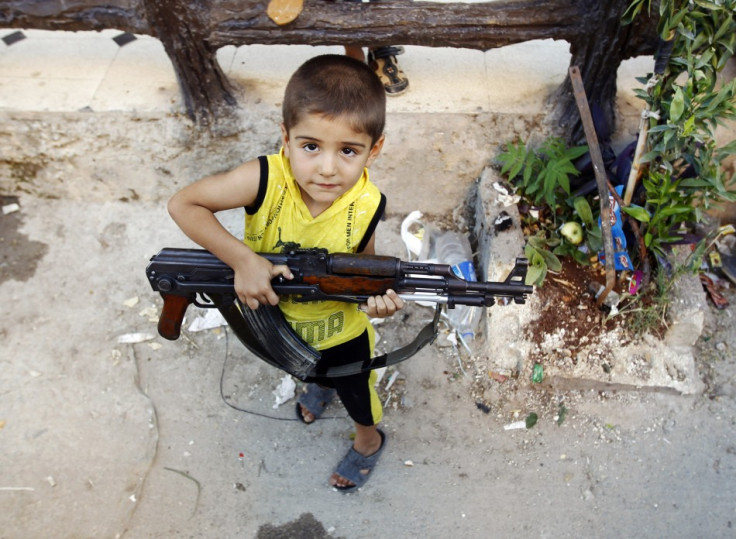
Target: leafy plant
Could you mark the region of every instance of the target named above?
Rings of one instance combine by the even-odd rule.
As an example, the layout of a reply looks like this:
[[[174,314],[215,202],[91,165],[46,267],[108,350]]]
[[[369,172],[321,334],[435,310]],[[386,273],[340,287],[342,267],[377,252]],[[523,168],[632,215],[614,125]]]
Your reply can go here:
[[[572,197],[570,177],[580,175],[574,164],[575,160],[587,152],[587,146],[568,148],[560,137],[549,137],[537,150],[528,147],[519,140],[507,144],[506,150],[497,157],[502,166],[500,171],[517,187],[517,192],[531,209],[524,214],[525,225],[536,233],[529,235],[524,254],[530,260],[527,275],[527,284],[542,285],[548,271],[561,271],[560,256],[571,256],[580,263],[587,263],[589,252],[598,251],[601,243],[599,230],[589,203],[584,197]],[[586,232],[579,238],[560,232],[564,226],[575,222]]]
[[[510,179],[518,179],[518,187],[523,194],[535,204],[546,203],[549,207],[554,207],[563,199],[570,196],[570,175],[576,176],[580,174],[573,164],[574,160],[587,152],[587,146],[568,148],[560,137],[549,137],[538,150],[528,148],[520,141],[515,141],[507,146],[507,151],[500,154],[498,158],[502,165],[501,174],[507,174]]]
[[[641,229],[646,248],[663,257],[671,245],[682,239],[681,228],[702,219],[706,211],[719,201],[736,201],[736,193],[731,189],[733,178],[724,177],[721,161],[727,156],[736,153],[736,141],[717,148],[714,131],[726,120],[736,118],[736,79],[719,86],[717,76],[733,55],[736,44],[736,0],[660,0],[658,31],[661,39],[670,43],[672,48],[668,62],[662,74],[639,79],[647,84],[649,91],[639,90],[637,94],[651,111],[647,140],[648,150],[640,160],[646,166],[642,180],[643,191],[639,193],[640,207],[632,206],[622,208],[625,212],[642,223]],[[634,0],[624,17],[624,22],[629,22],[645,9],[651,10],[651,0]]]
[[[726,120],[736,118],[736,79],[719,85],[717,76],[736,49],[736,0],[661,0],[657,4],[659,11],[658,33],[672,47],[662,69],[640,80],[647,83],[646,90],[636,91],[649,112],[646,153],[641,157],[644,172],[633,204],[623,206],[621,210],[639,223],[637,234],[643,239],[643,249],[632,254],[646,256],[653,252],[663,261],[674,243],[682,242],[689,226],[701,220],[713,205],[722,201],[736,201],[736,194],[732,189],[733,178],[725,177],[721,163],[726,157],[736,153],[736,141],[717,147],[713,131]],[[523,217],[528,238],[525,253],[531,263],[526,282],[541,285],[549,270],[556,271],[561,267],[559,257],[568,256],[585,265],[592,255],[602,249],[601,231],[586,199],[571,196],[570,178],[579,174],[572,163],[587,151],[586,147],[567,148],[561,139],[552,137],[535,150],[517,140],[508,144],[498,158],[502,165],[501,173],[506,174],[530,209]],[[652,0],[634,0],[624,16],[624,23],[629,22],[643,11],[652,9]],[[578,241],[577,227],[568,227],[575,235],[561,234],[561,226],[574,221],[584,228],[583,240]],[[637,261],[648,268],[646,259]]]
[[[537,235],[528,237],[525,247],[525,255],[529,262],[526,279],[526,284],[542,285],[547,274],[548,270],[556,272],[561,270],[562,265],[558,257],[552,253],[552,249],[559,245],[559,240],[549,237],[541,230]]]

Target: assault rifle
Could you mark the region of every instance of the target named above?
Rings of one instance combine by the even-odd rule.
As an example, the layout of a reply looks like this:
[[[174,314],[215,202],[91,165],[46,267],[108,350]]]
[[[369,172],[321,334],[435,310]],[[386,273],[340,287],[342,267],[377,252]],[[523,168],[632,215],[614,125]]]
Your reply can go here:
[[[414,341],[398,350],[371,360],[369,364],[353,363],[321,372],[317,366],[321,354],[308,345],[292,330],[277,307],[262,305],[253,311],[238,300],[234,287],[234,271],[206,250],[166,248],[152,257],[146,269],[146,275],[154,291],[160,292],[164,303],[158,326],[159,335],[170,340],[178,339],[187,307],[191,304],[207,308],[217,308],[244,345],[263,360],[303,380],[315,375],[342,376],[377,368],[405,360],[435,338],[441,303],[452,309],[457,305],[491,307],[498,298],[506,298],[522,305],[534,287],[524,284],[528,263],[525,258],[517,258],[514,267],[504,282],[472,282],[457,277],[449,265],[420,262],[406,262],[393,257],[336,253],[330,254],[324,249],[289,249],[282,253],[259,253],[275,265],[287,265],[295,277],[290,280],[280,276],[271,281],[272,288],[278,295],[289,295],[297,302],[329,300],[362,304],[371,296],[382,295],[389,289],[395,290],[403,300],[433,302],[437,307],[433,322],[422,330]]]

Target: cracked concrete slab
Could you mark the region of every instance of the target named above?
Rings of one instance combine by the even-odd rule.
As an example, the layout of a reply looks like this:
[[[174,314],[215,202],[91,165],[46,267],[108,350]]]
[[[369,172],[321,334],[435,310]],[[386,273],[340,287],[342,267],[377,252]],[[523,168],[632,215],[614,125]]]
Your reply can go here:
[[[138,366],[129,348],[116,342],[117,336],[131,332],[140,317],[134,308],[124,307],[124,301],[136,294],[128,278],[141,265],[143,244],[134,237],[139,228],[131,225],[144,214],[123,203],[90,204],[59,200],[23,199],[19,232],[30,242],[42,242],[48,249],[24,280],[6,279],[0,286],[6,306],[0,315],[3,338],[2,367],[0,374],[2,393],[2,486],[23,489],[11,497],[4,496],[0,527],[5,530],[22,529],[30,536],[43,536],[74,514],[74,533],[83,536],[114,537],[124,531],[124,524],[134,511],[156,451],[158,433],[153,405],[138,384]],[[98,502],[104,499],[108,509],[100,514]],[[118,232],[105,239],[111,228]]]

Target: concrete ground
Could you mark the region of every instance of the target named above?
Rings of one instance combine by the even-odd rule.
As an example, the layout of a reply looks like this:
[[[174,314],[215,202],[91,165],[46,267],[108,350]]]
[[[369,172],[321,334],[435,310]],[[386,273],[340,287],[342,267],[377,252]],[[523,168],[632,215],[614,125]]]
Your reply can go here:
[[[470,395],[473,378],[487,373],[458,371],[463,356],[443,341],[390,372],[380,385],[386,405],[387,450],[365,489],[343,496],[326,486],[328,476],[350,443],[351,424],[337,403],[319,423],[306,427],[294,419],[293,400],[274,408],[281,374],[247,355],[226,328],[186,333],[173,343],[155,336],[155,321],[161,302],[149,289],[143,273],[148,258],[163,246],[190,246],[165,213],[165,200],[180,184],[275,148],[279,105],[285,79],[304,59],[330,48],[260,46],[222,49],[222,68],[241,90],[243,130],[226,140],[199,138],[184,119],[172,69],[158,41],[142,36],[120,47],[114,39],[121,32],[76,33],[0,30],[0,186],[3,198],[0,294],[6,301],[0,317],[0,537],[402,537],[731,536],[736,515],[736,440],[732,310],[706,313],[707,340],[699,343],[700,368],[708,389],[699,396],[625,391],[543,391],[508,382],[489,411],[478,407]],[[544,112],[546,96],[564,79],[569,58],[564,42],[537,42],[486,52],[409,47],[400,60],[412,83],[408,94],[389,101],[388,147],[374,176],[391,201],[388,220],[381,225],[379,251],[397,256],[405,255],[397,233],[402,216],[417,208],[446,223],[501,142],[530,129]],[[652,59],[642,58],[622,66],[619,99],[623,126],[638,116],[633,77],[649,69]],[[539,423],[529,431],[504,428],[536,412]],[[404,327],[412,328],[429,315],[420,308],[407,310]],[[222,220],[235,232],[243,216],[229,212]],[[390,348],[397,331],[379,328]],[[204,312],[190,308],[186,327]]]

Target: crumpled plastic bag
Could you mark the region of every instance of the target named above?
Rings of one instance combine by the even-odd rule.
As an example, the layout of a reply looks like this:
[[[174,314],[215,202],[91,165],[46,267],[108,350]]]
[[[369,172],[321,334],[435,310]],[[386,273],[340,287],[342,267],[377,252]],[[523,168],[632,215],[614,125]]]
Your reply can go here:
[[[196,332],[208,329],[212,329],[226,325],[227,323],[218,309],[207,309],[204,316],[198,316],[191,324],[188,329],[191,332]]]
[[[421,220],[423,215],[420,211],[414,210],[402,221],[400,233],[402,240],[406,246],[409,260],[415,260],[426,262],[436,262],[432,258],[433,240],[437,233],[430,227],[425,225]]]
[[[273,407],[275,409],[295,396],[296,384],[291,376],[288,374],[281,378],[280,383],[272,393],[275,397],[276,401]]]
[[[421,220],[423,215],[420,211],[416,210],[408,214],[406,218],[402,221],[400,234],[407,250],[408,260],[432,263],[437,263],[434,252],[434,242],[438,234],[436,230],[424,224]],[[428,301],[417,301],[416,304],[426,307],[434,307],[435,303]]]

